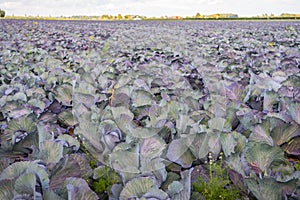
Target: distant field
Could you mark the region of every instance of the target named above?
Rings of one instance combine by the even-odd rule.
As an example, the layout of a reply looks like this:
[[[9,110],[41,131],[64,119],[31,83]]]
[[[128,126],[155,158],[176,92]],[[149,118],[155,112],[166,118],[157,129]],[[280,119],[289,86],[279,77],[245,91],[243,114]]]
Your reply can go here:
[[[114,199],[229,199],[297,199],[300,195],[299,181],[300,158],[300,21],[78,21],[0,20],[0,199],[31,199]]]
[[[205,17],[198,18],[192,17],[185,17],[183,18],[178,16],[178,18],[171,18],[173,17],[165,18],[145,17],[129,19],[124,18],[120,19],[116,16],[111,16],[111,18],[104,18],[100,16],[86,16],[58,17],[54,17],[34,16],[6,16],[5,19],[9,19],[9,20],[13,19],[22,20],[77,20],[81,21],[81,20],[102,21],[108,20],[113,21],[122,21],[149,20],[161,20],[165,21],[176,20],[182,21],[180,20],[187,20],[208,21],[212,21],[216,20],[221,21],[255,21],[259,20],[276,21],[280,20],[281,21],[287,21],[285,20],[291,21],[300,20],[300,16],[271,16],[261,17],[263,16],[257,17]]]

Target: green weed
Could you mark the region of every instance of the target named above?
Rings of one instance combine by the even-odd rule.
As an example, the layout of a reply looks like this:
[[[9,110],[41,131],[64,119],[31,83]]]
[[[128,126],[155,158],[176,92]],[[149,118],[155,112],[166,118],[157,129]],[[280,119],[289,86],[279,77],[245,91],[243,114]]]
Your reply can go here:
[[[219,162],[213,162],[211,153],[209,153],[209,180],[208,182],[203,179],[204,178],[199,178],[197,182],[194,182],[193,187],[194,191],[198,192],[204,196],[206,200],[214,200],[218,199],[223,200],[230,200],[239,199],[242,197],[241,196],[238,189],[234,188],[229,178],[228,171],[223,165],[222,158],[222,153],[221,153],[219,158]]]
[[[96,170],[97,178],[98,179],[94,180],[93,185],[94,191],[98,194],[103,193],[107,195],[110,193],[112,185],[116,184],[117,183],[121,183],[121,179],[113,169],[107,166],[103,166],[97,169]]]

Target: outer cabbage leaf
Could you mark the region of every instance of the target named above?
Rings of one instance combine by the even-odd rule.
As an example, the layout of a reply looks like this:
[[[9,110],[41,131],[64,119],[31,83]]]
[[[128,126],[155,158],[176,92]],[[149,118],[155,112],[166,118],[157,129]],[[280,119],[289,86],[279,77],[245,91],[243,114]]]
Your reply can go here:
[[[178,181],[173,181],[172,183],[168,185],[168,189],[167,192],[171,198],[175,196],[181,192],[184,188],[182,184],[183,183],[181,183]]]
[[[63,156],[63,145],[59,143],[53,141],[47,140],[43,142],[42,141],[40,151],[38,155],[38,158],[45,161],[47,164],[52,163],[57,163]]]
[[[128,109],[127,108],[122,106],[123,107],[111,107],[111,111],[115,122],[122,132],[123,133],[126,135],[134,135],[134,133],[133,133],[136,127],[135,126],[132,121],[134,117],[133,113]],[[141,131],[140,129],[139,131]]]
[[[73,94],[73,104],[74,106],[77,105],[81,104],[86,107],[88,108],[92,107],[95,103],[95,96],[94,92],[88,93],[87,92],[89,91],[86,91],[78,92],[78,88],[76,88],[76,90]],[[84,84],[81,81],[80,85]]]
[[[85,180],[80,178],[76,178],[70,177],[65,180],[58,194],[61,194],[62,197],[66,199],[70,199],[79,200],[83,199],[90,200],[98,199],[98,197],[96,193],[92,191]]]
[[[193,154],[197,159],[201,159],[206,157],[208,154],[210,146],[209,145],[209,141],[210,137],[205,133],[196,133],[198,134],[193,134],[188,137],[188,141],[187,143],[189,148]],[[213,142],[213,138],[211,141],[211,145]]]
[[[181,182],[183,186],[183,190],[180,193],[180,199],[189,199],[191,195],[191,174],[193,170],[193,168],[189,168],[191,169],[180,172],[181,177],[181,181],[179,182]]]
[[[136,175],[140,173],[139,169],[140,165],[139,161],[140,161],[139,149],[139,145],[132,146],[125,149],[122,148],[122,143],[120,143],[120,144],[116,146],[115,150],[110,154],[109,159],[110,166],[115,170],[121,174],[124,183],[131,179]]]
[[[167,193],[162,190],[155,187],[151,187],[153,188],[150,188],[148,192],[145,194],[144,194],[142,198],[151,199],[167,200],[169,199],[169,197]]]
[[[185,138],[181,138],[181,139],[172,140],[172,141],[169,146],[168,149],[166,156],[169,160],[178,164],[186,168],[190,167],[192,163],[195,159],[195,157],[191,151],[190,151],[188,143],[187,145],[187,141]]]
[[[67,134],[62,134],[64,135],[59,135],[55,141],[65,141],[67,143],[68,147],[70,147],[75,151],[79,150],[80,146],[80,144],[78,140],[77,140],[73,137]]]
[[[270,135],[270,125],[269,121],[264,121],[263,123],[256,126],[255,127],[249,138],[249,142],[250,141],[261,143],[265,143],[271,146],[275,145],[274,144],[272,137]]]
[[[19,194],[26,194],[35,195],[36,175],[30,173],[26,173],[24,174],[23,174],[16,179],[14,187],[16,192]]]
[[[165,168],[165,165],[160,158],[154,159],[149,159],[145,158],[141,160],[141,165],[140,170],[143,175],[149,175],[153,174],[156,179],[157,184],[160,185],[166,180],[167,176],[167,172]]]
[[[18,162],[14,163],[6,168],[0,175],[0,180],[7,179],[8,179],[12,180],[17,178],[24,174],[29,173],[34,174],[40,181],[40,185],[41,183],[42,190],[47,190],[49,187],[49,178],[47,173],[44,169],[44,166],[41,166],[37,163],[40,161],[34,161],[30,162],[28,161],[24,161],[22,162]]]
[[[156,136],[155,137],[151,137],[143,139],[142,144],[141,142],[140,150],[141,156],[146,157],[144,158],[149,158],[151,159],[156,158],[161,156],[162,152],[165,148],[165,142],[160,137]]]
[[[27,102],[27,98],[26,94],[21,92],[17,92],[14,96],[13,94],[13,99],[16,101],[22,101]]]
[[[220,135],[220,140],[225,157],[227,157],[231,155],[231,154],[236,152],[234,150],[237,143],[237,142],[232,134],[228,134],[224,133]]]
[[[227,87],[226,88],[226,96],[231,100],[238,101],[242,101],[242,97],[244,89],[244,85],[243,87],[242,85],[237,83],[238,82],[235,82],[233,83]]]
[[[265,171],[269,168],[272,163],[276,163],[276,162],[280,163],[284,162],[285,158],[284,157],[284,153],[281,149],[281,148],[276,146],[272,147],[266,144],[259,143],[255,143],[251,142],[252,143],[248,143],[248,147],[245,154],[245,157],[248,162],[248,163],[252,163],[257,162],[258,164],[259,169],[264,172]]]
[[[266,111],[271,112],[273,111],[273,107],[277,102],[277,100],[276,100],[278,96],[278,94],[277,93],[273,91],[269,92],[266,91],[264,94],[263,105],[263,110]]]
[[[294,121],[300,125],[300,103],[288,102],[288,111]]]
[[[24,173],[26,169],[30,166],[31,163],[28,161],[24,162],[19,162],[13,163],[13,164],[9,166],[5,169],[3,171],[0,175],[0,180],[7,179],[14,179],[18,177]]]
[[[75,134],[77,134],[81,137],[82,137],[85,143],[85,146],[90,153],[98,160],[104,162],[104,157],[103,153],[105,149],[105,145],[101,140],[101,138],[98,132],[98,125],[97,123],[92,121],[91,119],[92,115],[89,111],[88,113],[83,113],[81,117],[77,120],[79,120],[79,127],[76,127],[75,132]]]
[[[217,118],[213,118],[208,121],[208,125],[210,129],[219,131],[223,131],[226,120],[224,118],[216,117]]]
[[[73,88],[74,87],[70,84],[67,83],[60,85],[54,88],[54,90],[55,98],[64,105],[69,106],[73,105],[72,104]]]
[[[17,137],[22,136],[19,134],[24,133],[31,134],[35,132],[37,130],[36,125],[36,117],[33,115],[29,115],[27,116],[23,116],[12,120],[8,122],[7,127],[4,132],[4,134],[1,134],[0,137],[1,145],[3,145],[9,143],[13,145],[15,144]]]
[[[239,192],[244,192],[242,193],[247,194],[247,188],[244,182],[244,179],[242,175],[234,170],[230,169],[228,174],[230,179],[235,187],[236,187],[241,191]]]
[[[296,137],[294,138],[290,141],[282,146],[282,147],[284,150],[286,152],[291,155],[299,156],[300,154],[300,137]]]
[[[78,124],[78,122],[74,116],[73,115],[73,114],[70,109],[66,109],[68,110],[65,110],[58,114],[58,121],[62,124],[66,126],[74,126]]]
[[[43,192],[43,199],[46,200],[54,200],[52,199],[59,200],[63,200],[63,198],[62,198],[55,193],[55,192],[51,190],[46,190],[48,191]]]
[[[212,156],[217,155],[221,152],[220,133],[219,132],[208,132],[207,135],[209,135],[208,145],[209,147],[209,151],[214,155]]]
[[[145,127],[147,128],[141,127],[135,127],[132,125],[129,130],[130,130],[131,134],[130,135],[131,137],[143,139],[147,138],[154,137],[158,134],[161,129],[157,128],[151,128]]]
[[[244,151],[247,140],[247,138],[245,136],[238,132],[233,132],[231,133],[237,142],[237,145],[235,147],[235,152],[238,153],[242,153]]]
[[[300,135],[300,126],[294,123],[295,124],[289,124],[285,123],[285,124],[280,125],[276,127],[272,130],[271,135],[276,144],[279,146],[289,141],[293,138]]]
[[[163,184],[161,185],[161,189],[164,189],[162,190],[167,191],[170,184],[174,182],[175,181],[179,181],[180,179],[180,177],[177,173],[171,172],[170,171],[167,175],[167,177]]]
[[[120,194],[123,188],[123,185],[121,184],[114,184],[113,186],[112,184],[111,190],[112,196],[111,194],[109,198],[112,200],[118,200],[120,196]]]
[[[276,200],[281,200],[281,190],[282,190],[278,183],[273,179],[271,178],[266,177],[262,179],[257,179],[251,178],[245,179],[245,181],[249,189],[254,195],[257,199],[264,200],[271,200],[269,199]]]
[[[254,126],[259,123],[260,123],[262,117],[260,113],[258,111],[247,109],[240,109],[240,110],[236,112],[237,117],[239,120],[243,128],[246,130],[252,131]]]
[[[132,198],[140,198],[145,194],[150,191],[150,190],[152,187],[156,187],[154,180],[148,177],[139,177],[141,178],[136,178],[128,182],[123,189],[120,195],[120,200],[126,200]]]
[[[132,95],[132,101],[133,99],[132,105],[136,107],[147,106],[151,106],[153,103],[152,97],[153,98],[152,94],[143,90],[135,90]]]
[[[226,163],[230,168],[231,169],[242,175],[244,178],[246,175],[242,165],[241,164],[241,158],[238,154],[234,154],[230,156],[226,159]]]
[[[120,117],[123,115],[126,115],[127,116],[132,120],[134,117],[133,113],[128,109],[124,107],[111,107],[111,109],[113,116],[117,123],[118,122],[120,121]]]
[[[108,153],[106,152],[110,153],[117,144],[121,141],[123,136],[120,130],[117,126],[115,122],[111,120],[104,120],[100,123],[99,128],[99,133],[101,138],[102,136],[102,140],[105,145],[106,148],[104,154]]]
[[[13,198],[16,193],[14,190],[14,180],[5,179],[1,179],[3,180],[0,180],[0,199],[13,199]]]
[[[51,176],[50,184],[50,188],[54,190],[58,189],[66,179],[66,178],[70,177],[87,178],[91,176],[92,172],[92,170],[85,156],[81,154],[70,154],[72,155],[67,155],[56,164],[52,171]]]
[[[180,114],[178,119],[176,121],[176,127],[179,135],[180,134],[184,134],[188,133],[186,131],[189,126],[193,126],[191,125],[195,122],[189,117],[191,116],[187,115]]]

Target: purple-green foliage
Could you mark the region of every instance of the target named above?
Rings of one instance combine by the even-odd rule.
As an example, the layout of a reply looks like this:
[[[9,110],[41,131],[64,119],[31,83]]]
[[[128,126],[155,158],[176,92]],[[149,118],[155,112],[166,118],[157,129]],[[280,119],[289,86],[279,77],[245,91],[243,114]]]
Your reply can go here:
[[[191,193],[191,181],[202,175],[207,176],[209,172],[205,171],[198,173],[197,169],[203,166],[210,152],[214,161],[224,152],[224,161],[230,169],[229,177],[232,184],[257,199],[299,197],[299,181],[300,101],[299,36],[300,26],[298,21],[267,22],[263,21],[131,21],[125,22],[1,20],[0,33],[0,192],[0,199],[23,198],[29,197],[54,199],[80,197],[95,199],[100,190],[93,192],[94,183],[100,180],[105,184],[100,185],[113,200],[130,197],[168,199],[188,199]],[[109,176],[91,177],[105,164],[113,175],[117,173],[120,180],[113,182],[106,180]]]

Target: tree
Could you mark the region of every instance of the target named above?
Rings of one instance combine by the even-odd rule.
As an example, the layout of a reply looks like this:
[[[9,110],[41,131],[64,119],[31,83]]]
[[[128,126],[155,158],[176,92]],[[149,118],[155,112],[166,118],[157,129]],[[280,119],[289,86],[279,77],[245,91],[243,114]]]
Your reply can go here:
[[[101,19],[104,20],[108,20],[109,19],[109,15],[105,14],[101,16]]]
[[[132,18],[132,15],[125,15],[124,18],[128,20],[132,20],[133,16]]]
[[[200,13],[196,13],[196,16],[194,17],[198,18],[202,18],[202,15]]]
[[[118,14],[117,18],[118,20],[122,20],[123,18],[121,14]]]
[[[5,11],[0,9],[0,17],[5,17]]]

